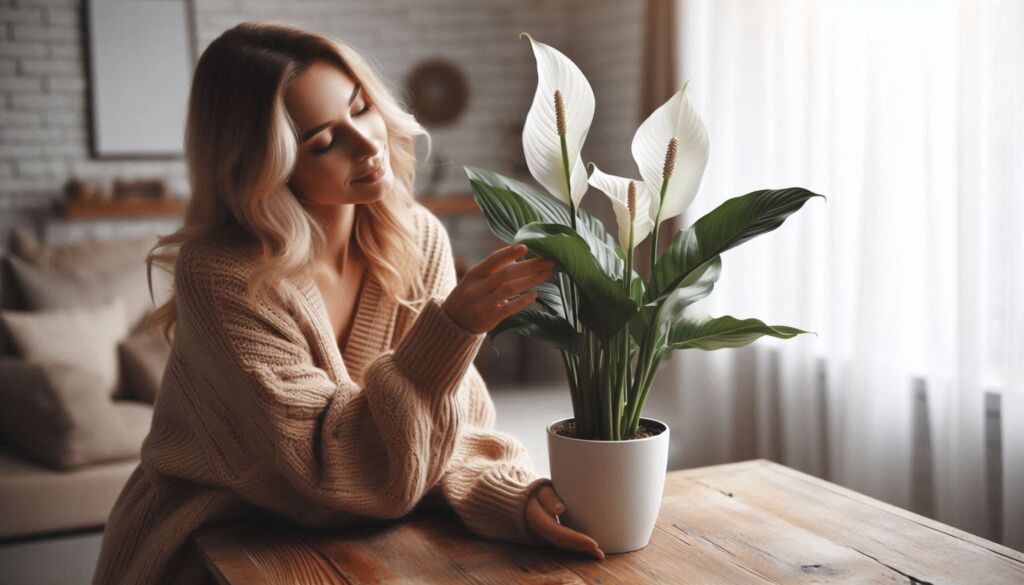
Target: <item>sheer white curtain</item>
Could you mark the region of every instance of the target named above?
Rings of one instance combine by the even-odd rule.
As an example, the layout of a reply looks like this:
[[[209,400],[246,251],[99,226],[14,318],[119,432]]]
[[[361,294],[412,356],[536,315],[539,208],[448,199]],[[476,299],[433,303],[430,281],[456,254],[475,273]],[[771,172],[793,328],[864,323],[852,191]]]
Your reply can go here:
[[[819,334],[788,341],[765,340],[743,350],[677,352],[652,395],[647,413],[673,424],[673,467],[759,457],[770,458],[1017,548],[1024,548],[1024,184],[1024,1],[793,0],[680,0],[677,10],[681,76],[706,124],[712,145],[709,165],[688,222],[730,197],[764,187],[805,186],[828,197],[810,202],[779,229],[725,254],[722,279],[701,310],[806,328]]]

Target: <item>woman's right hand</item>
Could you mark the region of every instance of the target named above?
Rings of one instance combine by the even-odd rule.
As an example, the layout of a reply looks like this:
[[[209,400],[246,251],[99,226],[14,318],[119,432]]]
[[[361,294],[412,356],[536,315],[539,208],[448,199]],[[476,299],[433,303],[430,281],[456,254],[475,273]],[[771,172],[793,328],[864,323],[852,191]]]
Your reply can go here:
[[[477,333],[488,332],[504,319],[529,305],[536,297],[536,290],[525,291],[549,279],[555,266],[554,261],[539,257],[518,262],[514,261],[527,251],[526,245],[518,244],[500,248],[469,269],[444,301],[443,306],[450,318],[465,329]],[[525,292],[513,301],[508,299]]]
[[[573,550],[589,554],[599,559],[603,559],[605,555],[595,540],[591,537],[561,524],[559,517],[567,509],[551,485],[541,485],[528,500],[526,515],[528,532],[535,536],[539,536],[545,541],[556,547],[568,550]]]

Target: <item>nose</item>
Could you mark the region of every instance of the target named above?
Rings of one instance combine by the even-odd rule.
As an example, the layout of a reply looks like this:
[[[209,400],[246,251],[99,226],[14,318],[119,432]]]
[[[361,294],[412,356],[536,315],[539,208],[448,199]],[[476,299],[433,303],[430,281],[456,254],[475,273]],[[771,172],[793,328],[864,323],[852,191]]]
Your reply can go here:
[[[356,162],[362,163],[374,157],[381,152],[383,147],[382,142],[365,133],[357,130],[354,134],[352,147],[353,157]]]

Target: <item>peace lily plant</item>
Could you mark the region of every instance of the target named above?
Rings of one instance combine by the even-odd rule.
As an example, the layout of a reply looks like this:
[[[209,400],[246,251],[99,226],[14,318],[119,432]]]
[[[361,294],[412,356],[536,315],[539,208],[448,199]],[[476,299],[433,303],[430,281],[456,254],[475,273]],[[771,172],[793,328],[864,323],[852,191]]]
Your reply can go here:
[[[628,440],[637,434],[643,407],[662,361],[674,350],[692,348],[712,350],[745,346],[761,337],[791,338],[806,331],[791,327],[766,324],[760,320],[698,314],[688,308],[711,292],[722,270],[722,253],[776,227],[816,194],[801,188],[756,191],[727,200],[687,228],[678,231],[665,250],[657,251],[658,234],[664,223],[684,212],[696,195],[708,158],[707,134],[683,87],[644,121],[634,135],[631,150],[641,177],[635,179],[606,174],[591,164],[585,166],[580,155],[596,109],[593,91],[579,68],[561,52],[524,34],[531,44],[537,62],[538,86],[523,129],[523,148],[530,172],[543,189],[480,168],[465,166],[475,198],[494,234],[508,243],[523,243],[532,254],[554,260],[559,268],[552,281],[537,286],[537,302],[500,323],[490,335],[510,330],[551,343],[560,350],[569,383],[577,438],[608,441]],[[617,222],[616,238],[608,234],[601,222],[579,207],[590,186],[609,197]],[[634,249],[650,236],[649,279],[644,281],[635,270]]]

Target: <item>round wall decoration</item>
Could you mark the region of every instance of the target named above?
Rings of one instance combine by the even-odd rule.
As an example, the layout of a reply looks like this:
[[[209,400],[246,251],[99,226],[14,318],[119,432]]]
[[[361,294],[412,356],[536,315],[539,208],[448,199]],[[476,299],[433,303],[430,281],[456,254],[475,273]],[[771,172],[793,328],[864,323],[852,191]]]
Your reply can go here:
[[[431,59],[416,64],[407,76],[406,84],[411,96],[410,106],[420,123],[429,127],[443,126],[452,124],[462,115],[468,102],[468,85],[464,74],[461,69],[452,63],[441,59]]]

